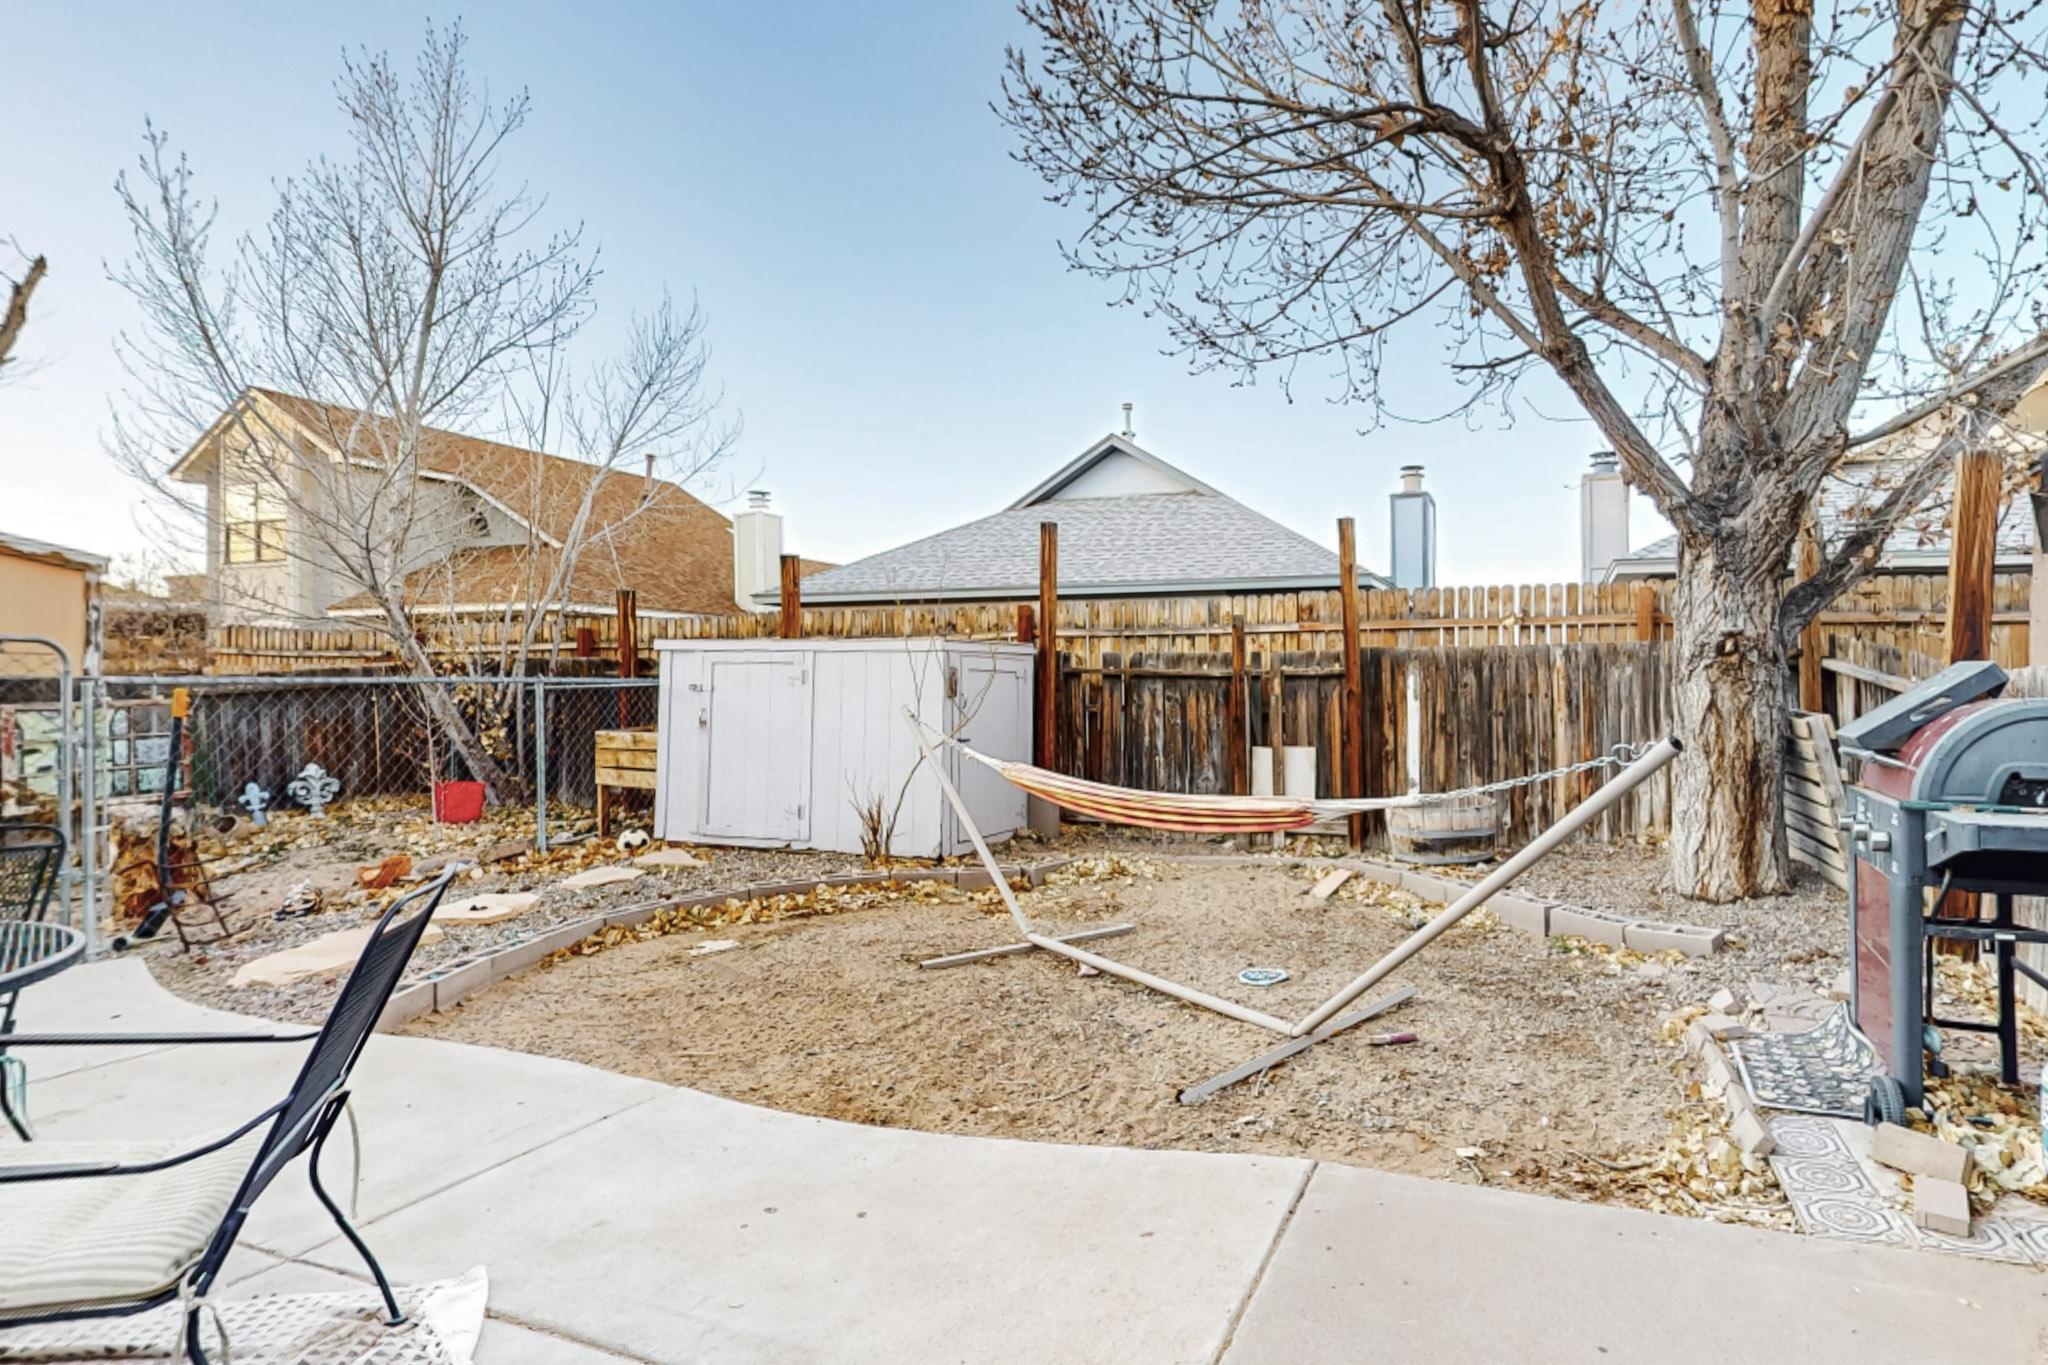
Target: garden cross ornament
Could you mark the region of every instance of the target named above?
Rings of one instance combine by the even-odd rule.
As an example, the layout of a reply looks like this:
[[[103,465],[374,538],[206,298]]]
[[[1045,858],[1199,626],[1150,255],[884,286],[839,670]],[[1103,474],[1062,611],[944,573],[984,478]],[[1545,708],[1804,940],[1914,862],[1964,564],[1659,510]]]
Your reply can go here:
[[[339,780],[328,774],[320,765],[309,763],[287,787],[288,794],[306,806],[310,814],[317,817],[324,816],[324,807],[335,797],[340,785]]]
[[[237,799],[249,812],[253,824],[259,828],[267,827],[267,809],[270,799],[270,793],[252,780],[245,785],[243,792]]]

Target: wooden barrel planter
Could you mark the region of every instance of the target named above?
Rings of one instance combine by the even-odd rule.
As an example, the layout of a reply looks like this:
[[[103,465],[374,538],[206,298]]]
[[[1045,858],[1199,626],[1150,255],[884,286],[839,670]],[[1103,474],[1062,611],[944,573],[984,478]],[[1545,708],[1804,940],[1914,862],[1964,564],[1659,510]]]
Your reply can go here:
[[[1397,859],[1421,865],[1453,865],[1486,862],[1497,856],[1501,813],[1495,796],[1477,796],[1387,810],[1386,814],[1390,851]]]

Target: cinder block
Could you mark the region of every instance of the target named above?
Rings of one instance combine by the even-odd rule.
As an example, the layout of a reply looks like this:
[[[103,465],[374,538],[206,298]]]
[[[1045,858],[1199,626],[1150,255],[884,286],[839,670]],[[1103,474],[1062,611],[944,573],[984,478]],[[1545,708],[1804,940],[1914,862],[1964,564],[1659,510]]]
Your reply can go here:
[[[435,1007],[435,987],[432,981],[423,981],[393,992],[377,1024],[378,1031],[392,1031],[432,1011]]]
[[[494,956],[473,959],[444,970],[432,983],[434,992],[434,1010],[439,1011],[446,1010],[465,997],[487,986],[495,979]]]
[[[1037,862],[1030,865],[1027,871],[1031,887],[1043,886],[1053,873],[1068,865],[1074,859],[1067,857],[1058,857]]]
[[[1446,879],[1434,874],[1405,869],[1400,874],[1401,885],[1412,894],[1427,900],[1445,901],[1459,894]]]
[[[1872,1157],[1880,1163],[1915,1176],[1962,1184],[1971,1158],[1969,1152],[1961,1146],[1896,1124],[1884,1123],[1876,1128]]]
[[[1736,1114],[1731,1124],[1731,1137],[1745,1156],[1757,1158],[1767,1157],[1775,1150],[1775,1141],[1753,1108]]]
[[[1355,869],[1359,875],[1373,881],[1394,886],[1403,886],[1404,869],[1384,863],[1370,860],[1357,860],[1347,864]]]
[[[1969,1198],[1965,1186],[1955,1181],[1923,1176],[1915,1178],[1913,1201],[1913,1220],[1916,1227],[1955,1237],[1968,1237],[1971,1231]]]
[[[1725,937],[1723,930],[1695,926],[1644,921],[1634,921],[1625,926],[1624,945],[1639,952],[1650,953],[1675,949],[1689,956],[1703,956],[1718,950]]]
[[[1618,947],[1625,944],[1625,933],[1630,921],[1622,917],[1580,907],[1560,904],[1551,906],[1548,918],[1548,931],[1552,936],[1571,935]]]
[[[1503,893],[1495,896],[1485,904],[1492,909],[1501,922],[1519,930],[1540,935],[1549,934],[1550,903],[1525,897]]]

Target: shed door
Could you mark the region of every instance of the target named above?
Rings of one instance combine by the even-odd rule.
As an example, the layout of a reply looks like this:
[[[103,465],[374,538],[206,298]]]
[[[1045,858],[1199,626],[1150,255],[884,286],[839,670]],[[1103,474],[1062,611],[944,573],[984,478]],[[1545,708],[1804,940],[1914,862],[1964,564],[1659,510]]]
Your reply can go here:
[[[807,654],[733,654],[707,656],[703,738],[705,786],[703,831],[707,835],[751,840],[802,841],[809,829],[811,700],[809,662]]]
[[[1027,665],[1019,659],[962,652],[958,658],[952,714],[959,739],[987,757],[1010,761],[1031,761],[1031,735],[1032,689]],[[1000,774],[973,760],[959,759],[956,779],[962,798],[984,835],[1008,834],[1026,823],[1026,795]],[[966,843],[966,835],[954,819],[949,825],[957,842]]]

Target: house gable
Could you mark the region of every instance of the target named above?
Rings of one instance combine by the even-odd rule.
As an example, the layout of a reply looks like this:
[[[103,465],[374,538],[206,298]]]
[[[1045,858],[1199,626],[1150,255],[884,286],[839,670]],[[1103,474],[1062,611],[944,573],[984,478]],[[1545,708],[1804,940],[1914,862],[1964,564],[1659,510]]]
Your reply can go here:
[[[1130,438],[1115,434],[1105,437],[1009,506],[1012,511],[1057,501],[1164,494],[1199,494],[1220,496],[1214,488],[1136,445]]]

